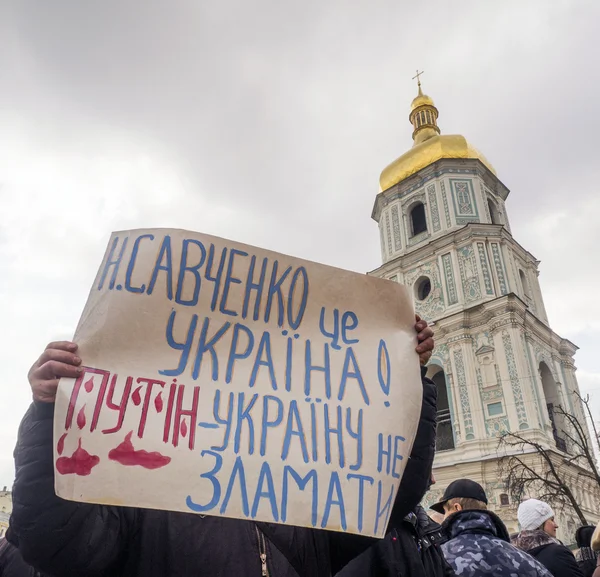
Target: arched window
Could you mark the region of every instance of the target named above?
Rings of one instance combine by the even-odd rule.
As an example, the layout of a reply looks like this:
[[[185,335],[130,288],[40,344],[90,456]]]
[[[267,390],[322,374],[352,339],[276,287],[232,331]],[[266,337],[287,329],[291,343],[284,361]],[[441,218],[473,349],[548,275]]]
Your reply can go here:
[[[500,219],[499,213],[496,205],[492,200],[488,198],[488,206],[490,214],[492,224],[501,225],[502,223]]]
[[[519,268],[519,275],[521,283],[523,294],[525,297],[529,297],[530,295],[529,296],[528,284],[526,276],[523,270]]]
[[[500,505],[503,506],[509,506],[510,502],[509,499],[509,495],[505,493],[501,493],[503,494],[500,494]]]
[[[545,362],[541,362],[539,368],[546,405],[554,439],[558,448],[563,451],[567,450],[564,434],[565,425],[564,418],[557,410],[561,404],[560,396],[557,384],[549,368]]]
[[[437,392],[437,418],[436,451],[442,451],[455,449],[453,430],[450,411],[447,386],[445,374],[443,368],[437,365],[430,365],[428,375],[432,380],[436,386]]]
[[[427,226],[425,212],[425,208],[422,202],[417,202],[412,208],[410,212],[411,230],[413,237],[423,232],[427,232]]]

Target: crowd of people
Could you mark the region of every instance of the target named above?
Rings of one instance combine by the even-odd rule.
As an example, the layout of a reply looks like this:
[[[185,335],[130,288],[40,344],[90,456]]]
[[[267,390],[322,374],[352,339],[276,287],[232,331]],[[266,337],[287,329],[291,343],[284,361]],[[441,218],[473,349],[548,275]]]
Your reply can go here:
[[[416,350],[422,366],[423,401],[417,434],[390,517],[387,535],[381,541],[340,532],[181,513],[89,504],[62,500],[55,495],[52,436],[55,393],[60,378],[77,376],[81,363],[75,342],[54,342],[47,347],[28,374],[34,400],[20,426],[15,456],[16,478],[13,490],[14,506],[7,538],[0,541],[0,577],[185,577],[189,576],[234,577],[477,577],[600,577],[600,525],[578,528],[576,556],[556,538],[557,523],[551,505],[535,499],[524,500],[518,507],[519,534],[510,536],[502,520],[488,508],[488,498],[482,486],[470,479],[457,479],[447,487],[441,500],[427,511],[420,503],[434,480],[432,473],[436,433],[436,387],[425,375],[425,367],[433,349],[433,331],[418,317],[415,326],[418,343]]]

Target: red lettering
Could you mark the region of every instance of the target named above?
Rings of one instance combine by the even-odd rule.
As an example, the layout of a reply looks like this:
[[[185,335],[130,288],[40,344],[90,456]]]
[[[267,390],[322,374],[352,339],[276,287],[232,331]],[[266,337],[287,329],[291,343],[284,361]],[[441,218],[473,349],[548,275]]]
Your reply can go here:
[[[189,448],[193,451],[195,439],[195,434],[197,426],[197,415],[200,387],[198,386],[194,386],[192,405],[191,409],[187,410],[183,410],[183,397],[185,389],[185,385],[180,384],[178,389],[177,400],[177,404],[175,412],[175,423],[173,433],[173,446],[178,447],[180,432],[184,437],[185,427],[182,428],[182,419],[186,416],[190,417],[189,436]]]
[[[145,382],[147,386],[145,394],[143,407],[137,434],[139,438],[142,438],[145,428],[150,402],[152,391],[153,385],[159,385],[164,388],[165,382],[163,381],[145,378],[141,377],[137,379],[137,383],[141,383]]]
[[[107,402],[106,404],[108,408],[119,412],[118,420],[116,426],[110,429],[104,429],[102,432],[106,434],[117,432],[121,429],[124,419],[133,381],[133,377],[127,377],[126,384],[119,404],[114,403],[113,398],[118,374],[114,374],[112,379],[107,398]]]

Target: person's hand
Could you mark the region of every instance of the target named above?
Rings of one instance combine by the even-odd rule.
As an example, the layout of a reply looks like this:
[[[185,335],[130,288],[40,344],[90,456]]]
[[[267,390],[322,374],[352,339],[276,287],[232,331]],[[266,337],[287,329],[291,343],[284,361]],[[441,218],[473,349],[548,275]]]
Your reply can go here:
[[[417,333],[418,345],[415,350],[419,354],[420,362],[422,366],[426,365],[430,358],[431,358],[434,347],[434,338],[433,340],[434,333],[432,329],[428,326],[427,322],[421,319],[419,315],[415,315],[416,322],[414,326]]]
[[[76,354],[77,344],[66,341],[59,341],[48,344],[45,350],[29,371],[28,376],[33,395],[34,402],[54,403],[60,378],[75,378],[82,373],[81,360]]]

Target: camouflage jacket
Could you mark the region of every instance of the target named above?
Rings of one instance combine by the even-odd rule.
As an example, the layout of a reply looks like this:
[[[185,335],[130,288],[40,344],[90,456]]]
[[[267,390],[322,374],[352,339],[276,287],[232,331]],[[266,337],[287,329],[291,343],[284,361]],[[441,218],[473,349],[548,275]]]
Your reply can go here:
[[[465,510],[454,514],[444,522],[443,528],[449,540],[441,546],[446,559],[459,577],[553,577],[549,571],[529,555],[510,544],[508,532],[502,521],[493,512],[480,510]]]

